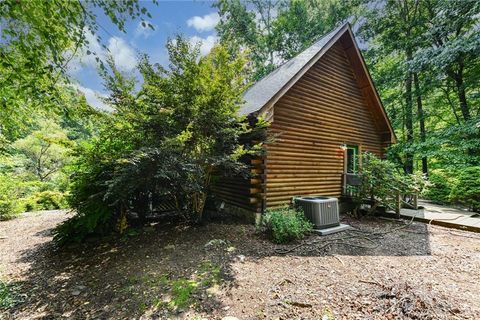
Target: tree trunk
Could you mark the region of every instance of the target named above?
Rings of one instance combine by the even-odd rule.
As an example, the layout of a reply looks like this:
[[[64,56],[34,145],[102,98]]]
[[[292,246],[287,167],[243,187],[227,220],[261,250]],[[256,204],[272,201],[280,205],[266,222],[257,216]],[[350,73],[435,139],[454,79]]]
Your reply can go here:
[[[407,148],[411,147],[413,140],[413,108],[412,89],[413,75],[411,71],[407,71],[406,81],[405,86],[406,86],[405,97],[405,120],[406,136]],[[406,158],[404,167],[405,173],[409,174],[413,173],[413,152],[407,150],[406,154]],[[410,49],[407,49],[406,53],[407,57],[407,62],[412,60],[412,53]]]
[[[417,73],[414,73],[413,78],[415,89],[416,100],[417,104],[419,124],[420,130],[420,138],[422,143],[425,143],[426,139],[425,118],[425,116],[423,108],[422,97],[418,75]],[[422,156],[422,170],[423,174],[428,175],[428,163],[427,158],[426,156]]]
[[[203,191],[201,191],[193,193],[193,206],[194,212],[196,215],[197,223],[201,223],[203,219],[203,214],[207,198],[207,189],[208,191],[211,183],[213,168],[214,167],[209,166],[205,169],[205,175],[203,183]]]
[[[459,73],[455,79],[455,83],[457,88],[458,98],[460,103],[460,107],[462,114],[463,117],[465,121],[469,121],[471,119],[469,107],[467,102],[465,89],[463,81],[463,73]]]
[[[135,211],[137,211],[138,216],[140,224],[145,224],[149,205],[148,192],[144,191],[138,191],[135,200]]]
[[[451,69],[447,70],[447,73],[449,77],[453,78],[455,85],[456,90],[463,119],[466,122],[471,120],[471,116],[469,107],[466,96],[465,83],[464,85],[463,61],[458,61],[458,69],[459,70],[455,71]],[[479,148],[469,148],[467,151],[468,155],[475,157],[479,155]]]
[[[450,69],[446,73],[454,80],[460,106],[460,108],[464,121],[469,121],[471,118],[470,112],[466,96],[466,92],[464,83],[463,64],[462,62],[459,62],[458,71],[455,72],[454,70]]]
[[[447,101],[448,105],[451,107],[453,115],[454,115],[456,120],[459,125],[461,124],[461,120],[456,111],[456,107],[454,103],[452,101],[450,97],[450,92],[448,82],[446,86],[447,87],[441,87],[441,89],[443,92]]]

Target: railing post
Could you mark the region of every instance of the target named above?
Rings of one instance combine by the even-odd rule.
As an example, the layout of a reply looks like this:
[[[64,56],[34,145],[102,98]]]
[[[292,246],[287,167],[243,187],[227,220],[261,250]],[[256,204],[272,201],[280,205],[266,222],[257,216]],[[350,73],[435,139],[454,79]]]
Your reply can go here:
[[[413,196],[413,205],[415,210],[418,210],[418,194],[415,193]]]

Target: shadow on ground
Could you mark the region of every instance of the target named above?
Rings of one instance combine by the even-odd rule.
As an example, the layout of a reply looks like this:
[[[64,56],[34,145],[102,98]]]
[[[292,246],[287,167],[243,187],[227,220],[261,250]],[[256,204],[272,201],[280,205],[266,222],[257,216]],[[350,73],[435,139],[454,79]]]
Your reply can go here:
[[[238,284],[231,264],[247,259],[253,261],[275,256],[297,256],[316,257],[349,255],[358,256],[425,256],[430,254],[427,226],[420,223],[407,224],[377,219],[358,220],[343,220],[363,232],[348,232],[322,237],[313,235],[303,242],[290,245],[275,245],[256,233],[254,226],[225,221],[214,221],[209,225],[193,227],[179,223],[158,223],[125,237],[96,240],[76,246],[62,249],[56,248],[52,242],[47,242],[23,252],[19,262],[29,262],[31,267],[20,287],[26,296],[25,301],[9,311],[9,318],[19,318],[36,316],[43,319],[71,318],[76,319],[93,318],[100,319],[147,318],[159,319],[177,317],[189,317],[190,313],[219,316],[226,309],[215,293],[228,287],[233,288]],[[40,237],[49,236],[49,229],[36,233]]]

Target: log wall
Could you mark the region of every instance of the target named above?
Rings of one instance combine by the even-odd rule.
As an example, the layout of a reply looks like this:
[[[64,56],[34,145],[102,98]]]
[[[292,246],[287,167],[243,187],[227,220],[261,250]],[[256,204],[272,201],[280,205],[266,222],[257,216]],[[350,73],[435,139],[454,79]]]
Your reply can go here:
[[[361,57],[353,50],[358,50],[353,44],[352,40],[345,36],[336,43],[277,101],[264,107],[260,114],[272,124],[268,129],[271,136],[275,136],[275,141],[265,146],[266,154],[265,158],[249,160],[251,164],[251,176],[248,180],[237,177],[225,179],[214,185],[214,192],[223,200],[230,204],[255,212],[260,212],[264,209],[283,206],[289,203],[294,196],[317,195],[341,196],[344,167],[344,151],[342,145],[358,145],[360,152],[369,151],[383,157],[384,148],[392,141],[391,132],[381,115],[382,107],[376,102],[370,81],[362,66]]]
[[[342,174],[344,170],[344,152],[341,147],[344,144],[359,145],[360,152],[369,151],[381,156],[385,145],[383,130],[377,127],[374,117],[355,75],[349,58],[341,43],[337,42],[275,104],[271,121],[270,132],[277,136],[274,143],[267,146],[264,181],[267,209],[288,204],[293,196],[306,195],[321,195],[340,196],[342,189]]]
[[[264,170],[263,159],[249,159],[247,160],[251,167],[250,170],[250,177],[246,178],[240,175],[229,177],[224,177],[213,183],[212,190],[218,198],[231,205],[253,212],[262,212],[262,201],[264,193],[263,187],[263,174]]]

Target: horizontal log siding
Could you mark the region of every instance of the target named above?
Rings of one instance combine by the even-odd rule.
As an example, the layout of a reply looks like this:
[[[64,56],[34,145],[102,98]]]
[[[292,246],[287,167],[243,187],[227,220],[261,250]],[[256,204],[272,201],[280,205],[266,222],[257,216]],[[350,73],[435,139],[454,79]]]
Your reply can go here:
[[[224,201],[229,204],[254,212],[260,212],[262,207],[263,185],[263,160],[258,159],[249,160],[251,167],[251,177],[247,178],[240,176],[216,178],[212,186],[212,191],[218,199]]]
[[[342,175],[344,167],[343,151],[340,147],[343,143],[360,145],[361,151],[370,151],[382,157],[384,145],[381,133],[376,126],[368,105],[355,77],[350,63],[340,43],[337,43],[275,104],[272,112],[273,120],[269,129],[277,137],[274,143],[266,147],[267,151],[265,176],[266,180],[266,207],[271,208],[288,204],[293,196],[304,195],[320,195],[340,196],[342,187]]]

